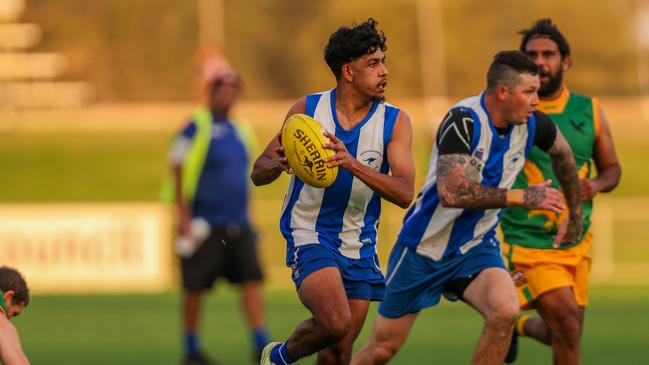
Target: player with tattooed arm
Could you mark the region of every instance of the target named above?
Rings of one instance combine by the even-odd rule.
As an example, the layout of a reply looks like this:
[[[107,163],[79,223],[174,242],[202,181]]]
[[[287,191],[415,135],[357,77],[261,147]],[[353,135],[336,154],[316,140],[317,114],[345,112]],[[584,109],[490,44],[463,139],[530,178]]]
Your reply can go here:
[[[539,101],[537,93],[540,85],[537,67],[531,58],[519,51],[502,51],[495,56],[487,75],[487,88],[481,95],[462,100],[450,110],[439,128],[426,182],[415,203],[408,212],[389,259],[384,300],[380,305],[370,340],[353,359],[352,364],[386,364],[402,346],[420,310],[437,305],[442,295],[451,300],[462,300],[477,310],[486,319],[473,356],[472,364],[501,364],[505,357],[519,305],[515,288],[501,256],[496,230],[503,208],[514,206],[559,212],[569,208],[569,223],[564,233],[555,238],[557,242],[569,243],[579,239],[581,226],[581,207],[579,203],[579,183],[574,160],[570,148],[560,132],[547,116],[534,110]],[[510,189],[532,146],[537,146],[551,157],[554,172],[566,198],[565,205],[559,191],[550,187],[550,180],[524,189]]]

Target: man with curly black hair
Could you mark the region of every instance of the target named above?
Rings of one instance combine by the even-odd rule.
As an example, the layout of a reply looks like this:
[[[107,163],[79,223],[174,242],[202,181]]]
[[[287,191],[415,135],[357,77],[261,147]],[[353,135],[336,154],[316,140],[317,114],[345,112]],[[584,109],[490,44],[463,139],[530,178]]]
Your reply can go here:
[[[376,253],[377,228],[382,198],[404,208],[408,207],[414,195],[414,166],[411,149],[412,129],[408,114],[383,101],[389,74],[385,65],[385,35],[378,30],[374,18],[364,23],[341,28],[332,34],[325,49],[325,60],[336,78],[336,88],[301,98],[289,111],[287,117],[296,114],[306,114],[321,123],[330,142],[323,146],[336,152],[325,161],[330,167],[339,166],[337,178],[331,186],[323,189],[311,187],[292,174],[280,221],[280,228],[287,242],[287,265],[292,268],[294,281],[301,301],[312,314],[312,318],[302,322],[285,342],[270,343],[263,352],[261,365],[285,365],[317,352],[319,364],[349,364],[352,346],[362,327],[371,301],[382,300],[385,284]],[[270,142],[255,164],[251,177],[256,186],[274,182],[283,172],[291,173],[281,143],[281,131]]]
[[[29,362],[23,351],[16,329],[10,321],[14,317],[18,316],[29,303],[30,299],[29,294],[29,290],[25,281],[21,274],[13,268],[4,266],[0,268],[0,362],[5,365],[29,365]]]

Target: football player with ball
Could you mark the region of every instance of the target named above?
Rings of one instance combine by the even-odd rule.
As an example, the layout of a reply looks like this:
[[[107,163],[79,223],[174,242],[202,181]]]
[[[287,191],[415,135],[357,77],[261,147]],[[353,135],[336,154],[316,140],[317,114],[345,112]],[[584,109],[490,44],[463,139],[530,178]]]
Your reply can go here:
[[[318,352],[318,364],[349,364],[353,345],[366,318],[370,301],[383,299],[385,284],[376,253],[377,231],[382,198],[406,209],[413,199],[415,172],[411,149],[412,129],[408,114],[383,101],[389,74],[385,65],[386,38],[373,18],[361,24],[340,28],[332,34],[325,49],[325,60],[336,78],[336,85],[333,89],[301,98],[290,109],[283,129],[271,141],[255,163],[251,176],[256,185],[270,184],[284,172],[292,173],[280,220],[280,228],[287,242],[286,264],[292,268],[292,276],[300,299],[313,316],[300,323],[286,341],[268,344],[262,356],[262,364],[284,365]]]

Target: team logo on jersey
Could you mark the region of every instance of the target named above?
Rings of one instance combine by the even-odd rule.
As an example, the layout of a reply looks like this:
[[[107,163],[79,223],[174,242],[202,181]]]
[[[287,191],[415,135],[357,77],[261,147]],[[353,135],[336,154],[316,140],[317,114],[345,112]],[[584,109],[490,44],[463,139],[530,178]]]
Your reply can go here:
[[[511,156],[508,162],[507,163],[507,169],[511,171],[515,171],[520,169],[522,168],[525,161],[525,159],[522,153],[523,152],[518,152]]]
[[[570,123],[571,125],[577,132],[584,133],[584,129],[585,123],[584,121],[578,122],[573,119],[570,119]]]
[[[360,160],[362,161],[369,167],[376,171],[379,171],[382,160],[382,153],[376,150],[371,149],[364,151],[360,154]]]

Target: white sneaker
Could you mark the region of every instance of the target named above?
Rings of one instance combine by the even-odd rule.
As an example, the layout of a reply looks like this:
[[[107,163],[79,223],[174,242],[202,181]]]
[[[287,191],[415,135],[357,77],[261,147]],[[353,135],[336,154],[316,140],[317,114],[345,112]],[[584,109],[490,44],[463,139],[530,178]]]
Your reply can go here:
[[[261,355],[260,365],[279,365],[272,362],[271,361],[271,353],[274,347],[281,344],[281,342],[269,342],[264,348]]]

